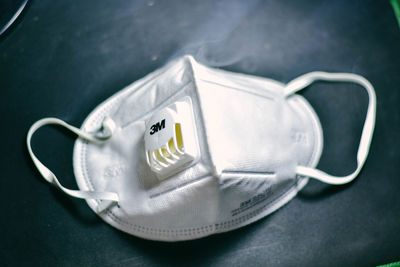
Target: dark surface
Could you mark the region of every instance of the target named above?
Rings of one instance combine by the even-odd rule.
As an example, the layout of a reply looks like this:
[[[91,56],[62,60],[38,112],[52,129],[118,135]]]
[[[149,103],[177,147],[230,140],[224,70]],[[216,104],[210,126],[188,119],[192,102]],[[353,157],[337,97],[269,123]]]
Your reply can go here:
[[[400,101],[400,31],[388,1],[212,1],[52,1],[31,1],[16,24],[0,40],[0,95],[2,155],[0,189],[2,215],[0,221],[0,265],[51,266],[113,266],[195,265],[228,266],[371,266],[400,260],[400,154],[399,150],[400,114],[398,105]],[[80,125],[88,113],[105,99],[125,86],[163,65],[169,60],[186,53],[192,54],[201,62],[234,71],[269,77],[286,82],[299,75],[314,70],[351,72],[363,75],[375,86],[378,101],[376,129],[368,160],[358,179],[349,185],[334,187],[313,181],[291,202],[270,216],[239,230],[194,241],[177,243],[164,243],[143,240],[123,233],[109,226],[93,213],[84,201],[67,197],[45,182],[34,168],[25,146],[25,136],[31,124],[42,117],[51,116],[60,118],[74,125]],[[366,93],[356,85],[318,83],[303,92],[318,113],[324,129],[325,146],[319,168],[337,175],[345,175],[356,167],[355,157],[367,103]],[[72,148],[75,136],[51,127],[45,127],[33,138],[33,147],[39,158],[53,170],[67,187],[76,188],[72,167]]]

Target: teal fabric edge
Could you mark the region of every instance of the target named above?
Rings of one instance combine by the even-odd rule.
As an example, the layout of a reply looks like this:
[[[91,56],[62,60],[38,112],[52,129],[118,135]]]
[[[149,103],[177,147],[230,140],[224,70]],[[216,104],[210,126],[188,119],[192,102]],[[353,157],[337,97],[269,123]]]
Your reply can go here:
[[[400,261],[396,261],[398,262],[387,263],[389,264],[378,265],[377,267],[399,267],[400,265]]]
[[[399,26],[400,28],[400,0],[390,0],[390,2],[393,8],[395,15],[396,18]]]

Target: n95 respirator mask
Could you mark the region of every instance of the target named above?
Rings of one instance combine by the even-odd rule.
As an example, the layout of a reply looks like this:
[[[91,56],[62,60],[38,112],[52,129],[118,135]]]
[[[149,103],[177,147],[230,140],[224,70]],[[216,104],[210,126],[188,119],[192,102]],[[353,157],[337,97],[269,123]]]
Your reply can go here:
[[[343,184],[352,181],[359,173],[367,157],[374,127],[376,101],[373,87],[365,78],[354,74],[313,72],[297,78],[285,85],[274,80],[209,68],[198,63],[189,55],[170,63],[117,93],[98,106],[86,119],[80,129],[54,118],[47,118],[37,121],[28,132],[27,141],[28,149],[34,163],[43,177],[69,195],[85,199],[93,211],[109,224],[127,233],[147,239],[168,241],[189,240],[235,229],[255,221],[271,213],[292,199],[307,184],[309,177],[331,184]],[[351,82],[364,86],[369,96],[369,104],[357,156],[357,169],[346,177],[335,177],[315,168],[322,152],[323,138],[321,126],[316,114],[308,102],[301,96],[294,93],[317,80]],[[37,159],[30,146],[32,134],[40,127],[49,124],[60,124],[79,135],[73,153],[73,169],[80,190],[71,190],[62,186],[54,174]]]

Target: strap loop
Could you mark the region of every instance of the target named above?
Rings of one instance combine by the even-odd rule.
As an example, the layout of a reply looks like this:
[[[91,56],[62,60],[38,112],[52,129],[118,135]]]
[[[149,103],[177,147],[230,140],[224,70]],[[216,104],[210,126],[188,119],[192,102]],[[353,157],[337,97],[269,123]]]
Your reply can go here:
[[[104,192],[88,191],[74,190],[68,189],[62,186],[55,175],[43,164],[42,164],[34,154],[31,147],[31,140],[32,136],[37,130],[43,126],[52,124],[56,125],[60,125],[66,128],[79,136],[79,137],[92,142],[100,144],[111,137],[113,132],[115,128],[115,124],[110,118],[106,118],[103,122],[102,127],[102,134],[95,134],[86,132],[79,129],[59,119],[55,118],[44,118],[34,123],[30,128],[27,135],[27,147],[30,155],[35,165],[45,180],[54,185],[67,194],[73,197],[85,199],[91,199],[108,200],[118,202],[119,198],[117,193],[111,192]]]
[[[316,72],[312,72],[301,76],[293,80],[287,84],[284,90],[285,97],[287,97],[308,86],[315,81],[320,80],[340,82],[351,82],[356,83],[364,87],[368,93],[369,101],[365,122],[363,128],[357,155],[357,169],[348,175],[341,177],[330,175],[320,170],[303,166],[296,166],[296,173],[303,176],[307,176],[329,184],[334,184],[336,185],[349,183],[359,174],[366,160],[369,150],[375,125],[376,109],[376,97],[374,89],[370,82],[363,77],[355,74],[347,73],[336,73]]]

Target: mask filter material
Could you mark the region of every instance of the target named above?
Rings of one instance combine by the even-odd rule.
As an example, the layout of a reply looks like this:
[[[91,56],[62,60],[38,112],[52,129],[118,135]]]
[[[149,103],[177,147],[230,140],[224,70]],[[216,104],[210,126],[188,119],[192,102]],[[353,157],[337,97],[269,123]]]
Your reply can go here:
[[[367,158],[375,122],[376,97],[372,85],[364,78],[356,74],[313,72],[299,77],[285,85],[274,80],[209,68],[198,63],[189,55],[172,62],[132,84],[109,98],[90,113],[79,129],[58,119],[46,118],[35,122],[28,132],[27,141],[28,150],[36,167],[44,178],[70,196],[86,199],[89,206],[107,223],[127,233],[147,239],[167,241],[189,240],[242,227],[271,213],[292,199],[307,184],[309,177],[331,184],[343,184],[352,181],[359,173]],[[356,83],[365,88],[370,99],[357,155],[357,169],[345,177],[337,177],[316,169],[323,147],[322,130],[316,113],[303,97],[295,93],[318,80]],[[79,136],[75,144],[73,156],[73,167],[79,190],[73,190],[63,187],[57,178],[34,154],[31,147],[31,138],[36,130],[47,124],[56,124],[67,128]]]

